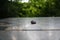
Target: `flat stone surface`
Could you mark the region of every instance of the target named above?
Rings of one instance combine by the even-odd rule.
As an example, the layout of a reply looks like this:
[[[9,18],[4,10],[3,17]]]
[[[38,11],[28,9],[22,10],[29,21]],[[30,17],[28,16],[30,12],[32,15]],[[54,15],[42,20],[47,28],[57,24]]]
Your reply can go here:
[[[3,31],[0,31],[0,40],[60,40],[60,17],[37,17],[37,18],[6,18],[6,19],[0,20],[2,22],[4,23],[4,21],[9,23],[7,25],[0,25],[0,27],[3,26],[3,27],[7,26],[8,28],[6,30]],[[31,20],[33,20],[36,21],[36,24],[31,24]],[[25,29],[25,31],[21,31],[21,30]],[[11,31],[8,31],[8,30],[11,30]],[[28,29],[28,30],[27,29]],[[41,30],[42,29],[42,30]],[[16,31],[17,30],[17,31]],[[27,30],[27,31],[26,31]]]

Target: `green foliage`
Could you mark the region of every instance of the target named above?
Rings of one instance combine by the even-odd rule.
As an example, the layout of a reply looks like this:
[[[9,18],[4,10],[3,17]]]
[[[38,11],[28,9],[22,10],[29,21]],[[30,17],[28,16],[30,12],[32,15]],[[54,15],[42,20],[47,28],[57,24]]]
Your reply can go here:
[[[60,16],[60,0],[30,0],[28,3],[21,3],[21,2],[19,2],[19,0],[14,0],[14,1],[11,0],[11,1],[8,1],[8,4],[7,1],[1,1],[1,3],[2,5],[0,5],[0,7],[2,9],[1,11],[3,12],[0,15],[1,18],[4,18],[4,17],[52,17],[52,16]],[[8,11],[6,12],[6,11]],[[7,12],[9,12],[7,13]],[[3,2],[3,3],[2,2]],[[7,5],[6,5],[7,4]],[[7,9],[7,10],[6,9]]]
[[[10,6],[8,8],[9,10],[8,11],[10,16],[11,13],[12,17],[15,13],[16,15],[14,16],[25,17],[37,17],[41,15],[42,14],[41,10],[42,11],[43,8],[44,10],[46,1],[42,0],[37,0],[39,1],[35,0],[30,0],[30,2],[28,3],[24,3],[16,2],[12,2],[12,5],[10,1],[10,5],[9,3]],[[17,5],[18,5],[18,6],[17,7]],[[20,6],[19,7],[19,5],[20,5]],[[12,13],[12,11],[13,11],[13,12]]]

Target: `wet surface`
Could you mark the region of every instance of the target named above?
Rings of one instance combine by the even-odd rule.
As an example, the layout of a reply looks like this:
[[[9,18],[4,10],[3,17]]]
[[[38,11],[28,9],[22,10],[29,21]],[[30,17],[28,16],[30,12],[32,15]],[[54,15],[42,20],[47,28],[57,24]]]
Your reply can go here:
[[[8,24],[4,24],[4,26],[3,25],[0,25],[0,26],[3,26],[3,27],[6,26],[9,27],[5,31],[0,31],[0,38],[1,40],[60,40],[60,18],[59,17],[56,17],[54,18],[54,17],[40,17],[40,18],[7,18],[8,19],[0,20],[2,22],[2,21],[8,22]],[[36,21],[36,24],[31,24],[31,20],[33,20]],[[7,30],[11,30],[11,31],[7,31]],[[25,29],[24,31],[23,29]],[[38,31],[38,30],[40,30]],[[59,30],[58,30],[59,29]],[[17,31],[16,30],[17,30]],[[23,30],[23,31],[22,30]],[[26,30],[27,30],[27,31]]]

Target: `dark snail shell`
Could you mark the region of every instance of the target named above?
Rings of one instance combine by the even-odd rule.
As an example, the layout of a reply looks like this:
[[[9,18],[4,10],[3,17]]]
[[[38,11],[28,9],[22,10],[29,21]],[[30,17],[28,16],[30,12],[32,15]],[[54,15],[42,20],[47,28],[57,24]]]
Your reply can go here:
[[[32,19],[31,24],[36,24],[36,21],[33,21]]]

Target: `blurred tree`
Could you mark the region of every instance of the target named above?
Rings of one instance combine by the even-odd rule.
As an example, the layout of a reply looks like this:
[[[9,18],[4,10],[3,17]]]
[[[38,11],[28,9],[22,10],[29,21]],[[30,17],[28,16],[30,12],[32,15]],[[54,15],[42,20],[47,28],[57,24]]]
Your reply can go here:
[[[0,0],[0,18],[4,18],[7,17],[7,13],[8,9],[7,11],[8,6],[7,2],[9,1],[6,0]]]
[[[0,14],[0,18],[11,17],[49,17],[56,16],[60,16],[60,0],[29,0],[27,4],[27,2],[22,2],[22,0],[11,0],[5,1],[7,0],[2,0],[0,3],[1,3],[0,6],[0,12],[1,10]]]
[[[55,17],[56,16],[60,17],[60,0],[55,0],[55,7],[54,12],[56,13]]]

